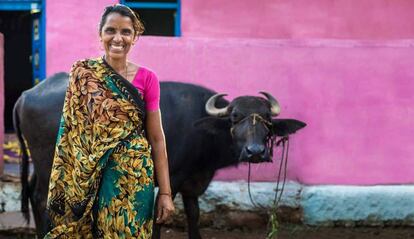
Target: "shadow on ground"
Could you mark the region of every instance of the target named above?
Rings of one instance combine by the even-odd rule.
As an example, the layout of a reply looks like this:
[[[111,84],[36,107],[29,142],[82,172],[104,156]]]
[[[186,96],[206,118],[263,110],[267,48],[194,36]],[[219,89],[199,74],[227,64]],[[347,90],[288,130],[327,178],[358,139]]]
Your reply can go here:
[[[366,228],[322,228],[293,225],[287,225],[283,224],[280,229],[278,239],[409,239],[414,238],[414,228],[406,227],[390,227],[380,228],[376,227]],[[221,230],[217,229],[203,228],[201,232],[203,239],[260,239],[265,238],[266,234],[265,229],[259,230]],[[181,228],[164,228],[162,238],[175,239],[187,239],[187,235],[185,230]],[[35,238],[33,234],[25,234],[16,231],[14,232],[0,232],[0,239],[30,239]]]

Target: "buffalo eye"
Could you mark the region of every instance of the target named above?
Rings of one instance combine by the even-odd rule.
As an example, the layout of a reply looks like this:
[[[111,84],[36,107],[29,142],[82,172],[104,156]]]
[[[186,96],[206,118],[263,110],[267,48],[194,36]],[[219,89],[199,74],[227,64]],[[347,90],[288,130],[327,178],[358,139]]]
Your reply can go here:
[[[237,122],[240,121],[240,114],[239,114],[235,112],[233,112],[230,117],[231,117],[231,121],[233,122]]]

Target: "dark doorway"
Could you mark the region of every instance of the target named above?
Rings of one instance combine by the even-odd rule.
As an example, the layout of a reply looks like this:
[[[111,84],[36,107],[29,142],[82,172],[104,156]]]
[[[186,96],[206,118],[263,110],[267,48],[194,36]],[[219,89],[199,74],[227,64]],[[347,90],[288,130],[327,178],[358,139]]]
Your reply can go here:
[[[145,28],[143,35],[162,36],[181,36],[181,0],[121,0],[120,2],[128,6],[136,12],[137,12],[141,19],[144,24]]]
[[[170,9],[134,9],[140,17],[144,25],[145,29],[143,35],[164,36],[174,36],[175,32],[174,31],[174,25],[176,10]]]
[[[29,11],[0,11],[0,31],[4,36],[4,74],[5,110],[4,114],[5,130],[8,133],[13,131],[12,114],[13,107],[16,101],[23,91],[33,87],[32,79],[33,79],[32,73],[31,56],[32,49],[31,28],[32,17]]]

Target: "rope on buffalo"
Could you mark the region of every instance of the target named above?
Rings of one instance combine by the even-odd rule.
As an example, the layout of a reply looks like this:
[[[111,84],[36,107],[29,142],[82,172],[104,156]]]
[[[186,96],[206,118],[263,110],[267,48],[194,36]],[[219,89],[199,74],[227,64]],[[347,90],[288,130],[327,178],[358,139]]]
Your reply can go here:
[[[274,145],[278,146],[282,143],[282,153],[279,166],[279,170],[278,172],[276,186],[274,199],[273,203],[273,207],[276,209],[281,200],[281,197],[285,186],[287,175],[287,165],[289,146],[289,136],[282,137],[279,141],[277,141],[275,145],[276,138],[277,137],[273,136],[268,141],[270,145],[270,151],[273,157],[273,147]],[[248,192],[250,200],[253,206],[257,208],[266,209],[265,207],[259,204],[254,201],[252,196],[250,187],[251,177],[251,164],[249,161],[248,168]],[[281,176],[282,174],[282,167],[283,169],[283,180],[281,189],[279,189]],[[279,190],[281,192],[278,194]]]

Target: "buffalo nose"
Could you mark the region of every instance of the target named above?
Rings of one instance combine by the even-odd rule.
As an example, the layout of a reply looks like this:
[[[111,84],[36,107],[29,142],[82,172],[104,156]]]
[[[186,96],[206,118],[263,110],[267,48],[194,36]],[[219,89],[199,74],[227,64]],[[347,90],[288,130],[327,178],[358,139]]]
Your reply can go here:
[[[256,155],[260,155],[264,153],[265,149],[264,145],[252,144],[254,145],[250,145],[246,147],[247,154],[250,156]]]

